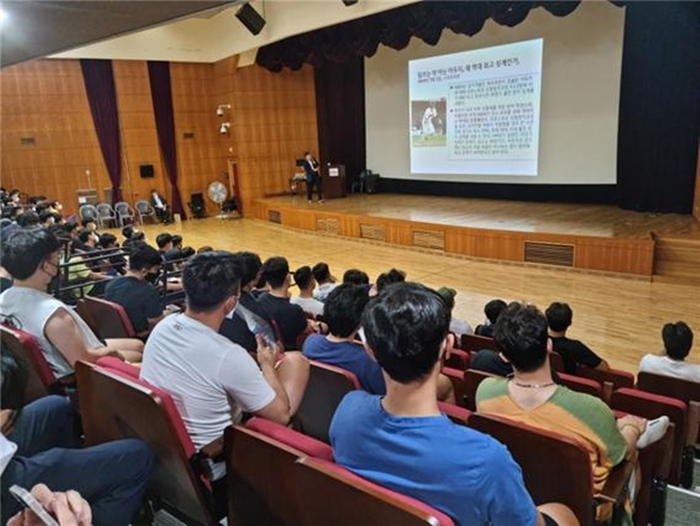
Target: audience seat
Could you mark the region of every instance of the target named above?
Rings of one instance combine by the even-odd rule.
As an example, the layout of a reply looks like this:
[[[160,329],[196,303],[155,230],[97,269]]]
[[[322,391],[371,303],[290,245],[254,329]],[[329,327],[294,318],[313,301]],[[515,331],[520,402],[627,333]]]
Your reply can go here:
[[[447,416],[450,420],[459,425],[463,425],[464,426],[468,425],[468,421],[470,416],[471,416],[472,412],[460,406],[445,402],[438,401],[438,406],[441,412]]]
[[[464,371],[469,368],[470,360],[470,354],[464,350],[456,349],[451,349],[449,358],[444,363],[445,367],[449,367],[455,369]]]
[[[492,338],[469,334],[464,334],[461,338],[461,349],[468,352],[477,352],[483,349],[488,349],[496,351],[498,350],[496,346],[495,342]]]
[[[559,373],[564,371],[564,364],[563,357],[557,352],[553,351],[549,353],[550,367],[555,371]]]
[[[466,389],[466,385],[464,381],[464,370],[447,367],[443,367],[441,372],[450,379],[454,391],[456,403],[459,407],[467,408],[467,402],[468,394]]]
[[[632,473],[634,462],[624,462],[613,470],[600,496],[594,494],[592,468],[588,452],[582,445],[573,439],[498,416],[474,413],[470,418],[469,427],[490,435],[507,446],[514,459],[521,467],[526,487],[537,505],[549,502],[559,502],[569,506],[583,526],[594,524],[595,516],[595,505],[599,502],[616,502],[626,488],[627,482]]]
[[[594,369],[581,365],[579,365],[576,372],[576,376],[593,380],[600,382],[603,386],[603,396],[604,400],[609,401],[613,391],[622,388],[630,388],[634,387],[634,375],[628,372],[616,369],[612,369],[605,371]]]
[[[89,305],[87,303],[85,298],[81,298],[77,300],[75,308],[78,314],[83,320],[88,325],[95,335],[99,335],[99,328],[92,313],[91,313]]]
[[[337,465],[327,461],[307,457],[300,459],[296,462],[299,491],[303,504],[301,508],[303,524],[314,525],[352,526],[362,525],[441,526],[451,526],[455,523],[445,514],[421,502],[370,482]]]
[[[603,399],[603,386],[597,381],[566,374],[560,372],[558,374],[562,384],[572,390],[594,396]]]
[[[36,339],[31,335],[19,329],[0,324],[1,343],[3,348],[3,354],[8,351],[26,364],[29,376],[24,395],[26,403],[49,394],[67,395],[70,389],[75,388],[75,375],[71,374],[58,378],[50,367],[43,354]]]
[[[362,388],[356,376],[347,370],[311,360],[309,381],[302,401],[293,419],[293,427],[304,434],[326,443],[330,443],[329,434],[330,424],[336,409],[344,396],[349,392]]]
[[[113,302],[98,298],[88,296],[84,298],[84,308],[89,314],[97,328],[97,334],[101,339],[118,338],[137,338],[136,333],[126,312],[122,306]]]
[[[96,362],[98,366],[118,372],[136,380],[139,380],[140,372],[140,368],[136,366],[112,356],[106,356],[98,359]]]
[[[473,369],[469,369],[464,372],[464,377],[466,404],[465,407],[471,411],[476,411],[476,392],[479,385],[483,380],[490,377],[494,377],[494,375],[481,371]]]
[[[208,455],[196,451],[171,397],[166,393],[134,378],[129,374],[80,361],[75,365],[80,393],[79,401],[87,445],[94,445],[125,438],[138,438],[149,444],[156,456],[154,470],[149,487],[149,494],[158,508],[163,508],[188,524],[209,525],[215,521],[210,482],[205,478],[204,460]]]
[[[229,524],[239,526],[264,524],[269,525],[278,524],[301,525],[302,523],[294,462],[299,458],[308,455],[332,461],[333,457],[330,446],[278,424],[256,417],[244,426],[228,427],[225,433]]]

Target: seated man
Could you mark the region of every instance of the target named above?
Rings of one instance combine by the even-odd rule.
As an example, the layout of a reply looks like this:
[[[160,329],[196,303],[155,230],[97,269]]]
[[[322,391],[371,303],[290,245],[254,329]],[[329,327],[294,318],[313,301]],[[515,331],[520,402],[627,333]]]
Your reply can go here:
[[[112,251],[105,256],[110,268],[108,273],[112,275],[123,275],[126,273],[127,261],[120,249],[115,235],[111,233],[104,233],[100,235],[100,244],[103,250],[110,250]]]
[[[136,339],[116,339],[100,340],[74,310],[45,292],[50,283],[59,274],[59,251],[61,246],[57,238],[46,230],[17,232],[4,246],[2,265],[14,278],[13,286],[0,295],[0,317],[7,323],[29,333],[35,337],[47,362],[58,378],[73,372],[75,362],[79,360],[94,362],[102,356],[113,355],[131,362],[141,362],[143,343]]]
[[[473,329],[466,321],[455,318],[453,314],[455,303],[455,297],[458,292],[454,289],[446,287],[441,287],[437,292],[443,299],[450,310],[451,314],[450,328],[449,329],[458,339],[465,334],[473,334]]]
[[[76,490],[90,505],[94,524],[121,526],[129,524],[140,505],[149,480],[153,464],[153,454],[145,443],[132,439],[115,441],[84,449],[77,449],[79,443],[75,436],[74,411],[69,399],[57,396],[48,396],[39,399],[24,407],[18,412],[4,410],[0,412],[0,465],[2,492],[2,524],[21,510],[21,504],[13,498],[7,489],[14,484],[28,489],[39,483],[43,483],[58,491]]]
[[[387,272],[382,273],[378,276],[370,291],[370,296],[374,296],[378,294],[391,284],[405,282],[406,278],[406,272],[393,268]]]
[[[220,437],[227,426],[240,423],[243,411],[286,425],[296,411],[303,397],[309,374],[308,360],[299,353],[286,353],[281,361],[277,350],[269,346],[262,336],[258,336],[257,363],[246,351],[217,332],[227,314],[235,309],[240,289],[240,272],[235,255],[224,252],[208,252],[194,256],[186,265],[183,272],[183,284],[188,299],[185,313],[168,316],[155,327],[147,342],[141,374],[143,380],[170,393],[196,448],[200,449]],[[224,462],[213,465],[215,485],[215,497],[218,502],[225,501]]]
[[[370,285],[369,281],[369,277],[366,272],[358,269],[349,269],[344,273],[343,278],[343,283],[366,286],[368,289]]]
[[[150,203],[154,210],[158,219],[164,224],[168,224],[170,221],[170,216],[169,207],[167,202],[164,197],[161,196],[157,190],[153,189],[151,193]]]
[[[337,286],[336,280],[331,273],[328,264],[320,262],[313,266],[312,273],[317,283],[317,287],[314,291],[314,298],[319,301],[324,302],[329,293]]]
[[[564,362],[564,372],[568,374],[575,374],[579,364],[594,369],[606,371],[610,369],[608,363],[580,341],[565,337],[568,329],[572,323],[573,313],[568,304],[556,302],[550,305],[545,313],[549,326],[549,335],[551,339],[553,350],[561,354]]]
[[[494,299],[485,304],[484,311],[486,318],[486,323],[483,324],[476,327],[475,334],[480,336],[492,338],[493,336],[493,328],[495,325],[500,314],[507,306],[505,301],[498,299]]]
[[[692,364],[685,361],[693,345],[693,333],[689,326],[683,322],[665,324],[662,330],[662,337],[664,344],[664,355],[647,354],[642,359],[640,365],[640,371],[647,372],[691,381],[700,383],[700,365]]]
[[[452,338],[448,333],[450,313],[437,293],[416,284],[395,284],[370,302],[361,319],[367,341],[366,346],[382,367],[388,389],[385,397],[357,391],[347,394],[339,406],[331,424],[330,435],[336,462],[371,481],[419,500],[444,512],[463,525],[516,525],[577,524],[571,511],[560,505],[544,505],[539,512],[526,490],[520,470],[505,447],[489,436],[456,424],[440,413],[436,400],[439,372]]]
[[[313,329],[310,325],[312,321],[307,319],[301,307],[290,303],[289,296],[289,289],[291,282],[288,263],[285,257],[272,257],[264,263],[262,276],[270,288],[269,292],[265,292],[260,295],[257,301],[265,310],[276,324],[281,336],[285,350],[297,349],[297,338],[303,334],[307,329]]]
[[[311,270],[310,266],[302,266],[294,272],[294,281],[300,291],[298,296],[295,296],[290,299],[290,303],[301,307],[305,313],[309,314],[315,318],[323,314],[324,304],[313,297],[313,293],[316,283]]]
[[[147,336],[159,321],[174,310],[162,308],[159,289],[150,283],[147,278],[159,274],[162,262],[160,254],[153,248],[147,245],[142,245],[134,248],[129,258],[129,269],[125,275],[110,281],[105,290],[105,299],[121,305],[125,310],[134,329],[140,338]]]
[[[494,330],[494,336],[505,357],[514,367],[513,379],[488,378],[482,381],[476,392],[477,411],[502,415],[539,428],[568,436],[578,441],[589,451],[593,466],[593,482],[596,491],[601,491],[613,467],[631,455],[637,448],[641,449],[663,437],[670,420],[665,416],[647,423],[645,419],[629,415],[616,420],[612,412],[604,402],[598,398],[557,385],[552,378],[548,356],[549,339],[547,318],[535,307],[513,302],[500,316]],[[598,517],[604,519],[610,511],[609,507]],[[641,487],[638,479],[635,483],[637,488]]]

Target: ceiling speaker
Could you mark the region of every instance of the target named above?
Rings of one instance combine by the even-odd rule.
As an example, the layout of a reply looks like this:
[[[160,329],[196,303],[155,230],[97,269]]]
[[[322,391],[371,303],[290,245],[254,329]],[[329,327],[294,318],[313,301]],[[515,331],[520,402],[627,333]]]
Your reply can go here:
[[[239,8],[235,15],[253,35],[258,35],[266,24],[265,20],[250,4],[246,3]]]

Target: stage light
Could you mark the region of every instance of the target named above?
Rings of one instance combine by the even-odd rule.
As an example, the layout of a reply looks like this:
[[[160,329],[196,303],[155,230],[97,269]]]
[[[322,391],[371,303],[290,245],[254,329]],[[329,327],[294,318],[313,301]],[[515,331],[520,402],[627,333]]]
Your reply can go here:
[[[222,135],[228,135],[230,130],[230,124],[229,122],[225,122],[220,125],[219,132]]]
[[[349,7],[358,3],[359,0],[342,0],[345,6],[348,7]]]
[[[244,3],[238,10],[235,15],[253,35],[258,35],[266,24],[265,19],[248,3]]]

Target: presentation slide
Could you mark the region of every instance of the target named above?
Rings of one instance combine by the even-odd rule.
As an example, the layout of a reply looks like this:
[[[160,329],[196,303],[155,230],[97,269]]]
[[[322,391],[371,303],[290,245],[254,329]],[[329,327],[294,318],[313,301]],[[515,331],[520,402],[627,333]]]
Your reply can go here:
[[[537,176],[543,45],[543,38],[411,61],[408,65],[411,133],[410,138],[411,173],[418,174],[444,173],[455,174]]]

